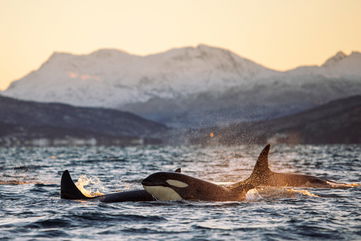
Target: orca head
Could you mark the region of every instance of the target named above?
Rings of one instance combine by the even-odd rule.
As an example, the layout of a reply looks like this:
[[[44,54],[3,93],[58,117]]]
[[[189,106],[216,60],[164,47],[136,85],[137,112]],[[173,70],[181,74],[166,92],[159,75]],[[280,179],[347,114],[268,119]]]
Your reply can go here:
[[[189,184],[186,182],[187,176],[184,175],[177,172],[158,172],[153,174],[152,174],[143,180],[142,184],[145,190],[158,200],[167,201],[175,201],[183,199],[182,194],[182,189],[188,188]]]

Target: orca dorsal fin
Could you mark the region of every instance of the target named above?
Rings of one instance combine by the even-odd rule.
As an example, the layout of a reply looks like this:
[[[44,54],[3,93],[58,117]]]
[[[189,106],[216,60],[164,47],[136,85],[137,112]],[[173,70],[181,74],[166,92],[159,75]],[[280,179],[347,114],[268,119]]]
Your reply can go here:
[[[181,173],[181,168],[178,168],[174,171],[177,173]]]
[[[270,172],[270,170],[268,164],[268,156],[270,148],[270,144],[267,144],[262,151],[259,156],[256,163],[252,173],[251,176],[252,177],[262,176],[266,173]]]
[[[61,198],[66,199],[89,199],[89,197],[86,197],[77,187],[74,183],[72,179],[68,170],[65,170],[62,175],[61,180]]]

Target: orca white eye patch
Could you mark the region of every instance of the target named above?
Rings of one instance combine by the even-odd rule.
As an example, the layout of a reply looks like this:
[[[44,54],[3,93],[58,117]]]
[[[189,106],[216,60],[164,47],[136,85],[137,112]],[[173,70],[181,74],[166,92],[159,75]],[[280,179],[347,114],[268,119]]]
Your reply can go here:
[[[188,184],[181,181],[176,180],[172,179],[169,179],[165,181],[170,185],[175,187],[182,188],[188,187]]]

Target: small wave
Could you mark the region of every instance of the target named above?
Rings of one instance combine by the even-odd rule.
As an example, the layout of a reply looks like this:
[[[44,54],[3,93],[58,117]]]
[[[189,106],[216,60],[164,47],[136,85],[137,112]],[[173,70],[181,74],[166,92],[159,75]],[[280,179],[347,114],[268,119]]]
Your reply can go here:
[[[107,214],[96,212],[83,212],[85,213],[70,215],[66,217],[69,219],[73,219],[71,220],[78,219],[76,220],[96,221],[108,222],[112,221],[119,222],[136,222],[140,221],[153,222],[160,222],[165,221],[167,220],[163,217],[157,216],[148,216],[129,214]]]
[[[122,218],[131,221],[140,221],[144,220],[154,222],[167,221],[167,219],[163,217],[159,216],[150,216],[136,215],[132,215],[129,214],[125,215],[121,215]],[[118,215],[117,217],[119,217]]]
[[[305,196],[316,197],[321,197],[317,195],[310,192],[306,190],[299,190],[291,189],[287,189],[288,191],[292,193],[292,192],[295,193],[301,194]]]
[[[174,234],[178,234],[181,232],[177,231],[172,231],[161,229],[157,229],[153,227],[154,228],[149,227],[146,227],[142,228],[126,228],[121,231],[124,232],[135,234],[161,234],[162,236],[167,235],[165,240],[169,240],[166,238],[169,238],[169,235]]]
[[[50,167],[49,166],[43,165],[24,165],[22,166],[16,166],[11,169],[16,170],[24,170],[22,171],[34,170],[42,168]]]
[[[40,233],[34,236],[34,237],[39,238],[48,238],[48,239],[56,237],[58,238],[61,237],[70,237],[70,236],[67,232],[60,230],[53,228],[55,229],[45,230],[41,231]]]
[[[232,227],[228,225],[224,225],[212,222],[213,223],[207,222],[203,222],[205,223],[201,223],[194,225],[192,225],[193,228],[198,229],[216,230],[233,230],[233,228]]]
[[[264,229],[264,227],[260,225],[249,225],[235,226],[230,223],[224,223],[224,224],[211,221],[205,221],[191,226],[196,229],[210,230],[229,231],[242,231],[246,232],[259,230]]]
[[[32,184],[47,184],[39,181],[29,180],[30,181],[26,180],[18,180],[12,179],[10,180],[0,180],[0,185],[15,185]]]
[[[223,201],[217,202],[199,201],[198,202],[192,201],[179,201],[185,204],[185,206],[193,208],[193,209],[196,208],[202,209],[207,208],[212,209],[220,207],[234,207],[241,206],[245,204],[245,202],[239,201]]]
[[[331,185],[332,188],[348,188],[357,187],[361,186],[361,184],[357,183],[348,183],[350,184],[343,183],[339,183],[331,182],[327,181],[328,184]]]
[[[339,231],[332,229],[334,228],[326,227],[314,224],[299,224],[301,225],[296,225],[296,230],[297,228],[296,234],[302,235],[302,237],[309,236],[307,237],[317,238],[339,240],[341,239],[341,236],[339,235]]]
[[[53,219],[40,220],[24,226],[27,228],[52,228],[67,227],[71,227],[72,225],[71,221],[66,220],[57,218]]]
[[[81,162],[86,163],[93,163],[110,162],[124,162],[128,161],[128,160],[124,158],[110,157],[108,158],[91,159],[78,160]]]
[[[319,196],[310,192],[306,190],[298,190],[290,188],[278,187],[258,187],[248,191],[246,195],[246,201],[258,201],[262,199],[271,199],[292,198],[296,198],[300,195],[314,197],[319,197]]]
[[[144,233],[148,234],[152,234],[163,233],[163,231],[150,229],[150,228],[145,227],[143,228],[126,228],[121,231],[125,232],[141,234]]]

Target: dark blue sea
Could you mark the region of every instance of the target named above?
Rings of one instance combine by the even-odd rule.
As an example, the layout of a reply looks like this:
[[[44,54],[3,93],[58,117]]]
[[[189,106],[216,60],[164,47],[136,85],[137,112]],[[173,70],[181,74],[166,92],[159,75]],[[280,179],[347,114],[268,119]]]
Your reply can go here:
[[[153,172],[162,171],[172,171],[181,166],[183,173],[217,183],[230,183],[244,179],[249,176],[259,153],[263,147],[258,145],[229,147],[219,146],[206,147],[194,146],[165,147],[155,146],[123,147],[44,147],[0,148],[0,240],[206,240],[361,240],[361,186],[348,189],[294,189],[294,195],[290,195],[282,189],[265,191],[254,191],[244,202],[193,202],[189,201],[167,202],[160,201],[146,202],[103,203],[96,201],[73,201],[60,199],[60,178],[63,170],[69,170],[75,182],[79,177],[90,182],[85,188],[89,191],[107,193],[141,188],[140,181]],[[307,174],[347,183],[361,183],[361,145],[297,146],[273,145],[269,159],[272,170],[280,172],[294,172]]]

